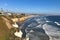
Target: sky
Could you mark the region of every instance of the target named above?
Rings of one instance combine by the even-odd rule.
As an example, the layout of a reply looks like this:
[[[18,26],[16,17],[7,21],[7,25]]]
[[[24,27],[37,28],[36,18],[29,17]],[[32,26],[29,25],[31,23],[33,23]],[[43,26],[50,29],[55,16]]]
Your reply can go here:
[[[51,13],[55,14],[59,14],[60,12],[60,0],[0,0],[0,8],[4,8],[2,9],[7,10],[5,9],[17,12],[28,13],[46,13],[49,14],[49,13],[53,14]]]

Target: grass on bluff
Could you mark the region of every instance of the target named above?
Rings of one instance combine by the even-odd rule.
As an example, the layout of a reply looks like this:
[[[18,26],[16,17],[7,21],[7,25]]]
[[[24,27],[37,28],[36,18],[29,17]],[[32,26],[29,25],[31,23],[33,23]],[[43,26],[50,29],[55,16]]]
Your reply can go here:
[[[0,40],[9,40],[9,30],[6,25],[2,18],[1,19],[1,14],[0,16]]]

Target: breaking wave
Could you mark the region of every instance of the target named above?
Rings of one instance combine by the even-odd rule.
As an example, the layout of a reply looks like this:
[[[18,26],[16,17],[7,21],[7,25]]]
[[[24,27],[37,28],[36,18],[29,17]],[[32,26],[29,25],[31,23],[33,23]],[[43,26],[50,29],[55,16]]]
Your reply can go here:
[[[35,16],[37,17],[32,17],[28,19],[22,24],[20,28],[25,30],[26,34],[27,35],[25,36],[30,38],[30,40],[60,40],[60,16]]]

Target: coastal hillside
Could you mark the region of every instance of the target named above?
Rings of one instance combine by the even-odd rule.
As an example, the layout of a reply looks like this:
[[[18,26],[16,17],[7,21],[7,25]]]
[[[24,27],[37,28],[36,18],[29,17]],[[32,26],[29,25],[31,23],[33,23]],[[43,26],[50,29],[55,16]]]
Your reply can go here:
[[[6,25],[3,19],[2,20],[2,16],[0,16],[0,40],[9,40],[9,30]]]

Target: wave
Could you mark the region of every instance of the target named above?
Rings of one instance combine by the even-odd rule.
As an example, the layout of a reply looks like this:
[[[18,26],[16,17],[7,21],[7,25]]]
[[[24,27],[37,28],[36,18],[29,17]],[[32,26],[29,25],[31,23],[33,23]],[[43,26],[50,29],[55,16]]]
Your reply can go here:
[[[25,28],[24,29],[26,33],[26,36],[30,38],[30,40],[60,40],[60,23],[59,25],[60,21],[60,16],[56,17],[58,16],[35,16],[37,17],[32,17],[24,22],[21,26],[21,29]]]

